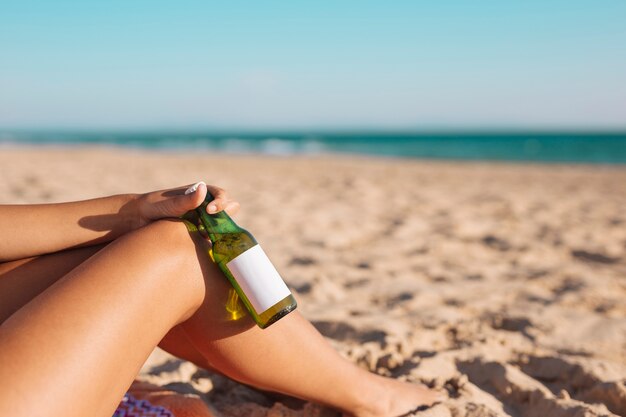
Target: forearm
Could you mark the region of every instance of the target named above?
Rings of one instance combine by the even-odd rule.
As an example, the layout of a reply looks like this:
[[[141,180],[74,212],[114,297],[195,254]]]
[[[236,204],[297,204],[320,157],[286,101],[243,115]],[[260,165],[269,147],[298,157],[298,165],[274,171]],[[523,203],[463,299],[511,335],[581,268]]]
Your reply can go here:
[[[0,205],[0,262],[45,254],[69,248],[92,245],[110,241],[138,227],[140,223],[136,205],[139,196],[135,194],[126,194],[75,202],[52,204],[26,205]]]

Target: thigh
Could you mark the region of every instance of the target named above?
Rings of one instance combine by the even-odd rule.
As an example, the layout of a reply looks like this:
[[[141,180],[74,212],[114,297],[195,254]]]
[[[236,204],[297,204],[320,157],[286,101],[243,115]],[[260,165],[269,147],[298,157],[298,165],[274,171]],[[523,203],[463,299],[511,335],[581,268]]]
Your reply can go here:
[[[0,324],[17,311],[61,278],[102,249],[105,244],[74,249],[15,261],[0,263]],[[191,344],[181,327],[177,325],[171,329],[159,344],[159,347],[176,356],[193,362],[202,367],[209,368],[210,366],[202,355]]]
[[[104,245],[84,247],[15,261],[0,263],[0,325],[10,316],[80,264],[99,251]]]
[[[202,268],[198,262],[198,250],[182,224],[162,221],[123,236],[96,253],[59,279],[13,314],[0,327],[0,380],[7,389],[0,393],[0,411],[34,415],[45,409],[47,415],[110,415],[150,352],[173,326],[190,317],[203,301],[205,287]]]

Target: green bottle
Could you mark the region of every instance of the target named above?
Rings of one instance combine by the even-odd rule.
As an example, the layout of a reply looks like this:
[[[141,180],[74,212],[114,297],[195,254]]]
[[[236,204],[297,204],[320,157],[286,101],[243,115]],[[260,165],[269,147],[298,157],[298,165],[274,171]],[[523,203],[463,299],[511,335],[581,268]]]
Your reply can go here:
[[[206,210],[207,205],[214,199],[209,192],[201,205],[195,209],[200,222],[199,227],[204,228],[213,246],[209,253],[211,257],[231,283],[246,307],[259,327],[266,328],[295,309],[297,304],[295,299],[263,250],[252,235],[247,231],[236,224],[225,211],[214,214],[208,214]]]

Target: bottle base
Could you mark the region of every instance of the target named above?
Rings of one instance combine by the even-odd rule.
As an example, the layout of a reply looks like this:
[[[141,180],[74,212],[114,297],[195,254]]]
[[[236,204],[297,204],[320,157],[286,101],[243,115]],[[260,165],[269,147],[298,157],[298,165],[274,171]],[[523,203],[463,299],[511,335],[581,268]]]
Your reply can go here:
[[[270,318],[265,323],[261,324],[257,323],[261,329],[265,329],[285,316],[296,309],[298,304],[294,302],[293,304],[289,305],[274,315]]]

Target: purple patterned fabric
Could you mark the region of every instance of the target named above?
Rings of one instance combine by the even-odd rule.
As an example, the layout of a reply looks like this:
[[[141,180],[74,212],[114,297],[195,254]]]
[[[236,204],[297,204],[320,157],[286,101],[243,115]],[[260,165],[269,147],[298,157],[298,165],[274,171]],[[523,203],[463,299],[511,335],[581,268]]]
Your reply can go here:
[[[172,413],[164,407],[152,405],[147,400],[138,400],[128,393],[126,393],[116,411],[114,412],[113,417],[175,417]]]

